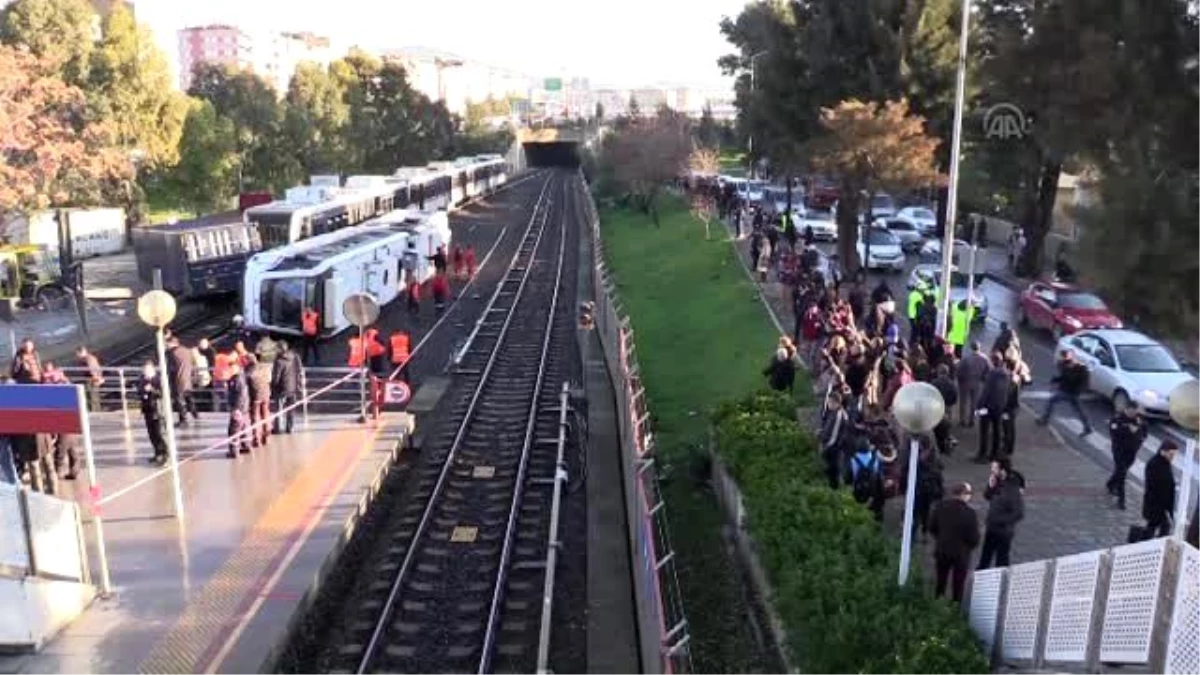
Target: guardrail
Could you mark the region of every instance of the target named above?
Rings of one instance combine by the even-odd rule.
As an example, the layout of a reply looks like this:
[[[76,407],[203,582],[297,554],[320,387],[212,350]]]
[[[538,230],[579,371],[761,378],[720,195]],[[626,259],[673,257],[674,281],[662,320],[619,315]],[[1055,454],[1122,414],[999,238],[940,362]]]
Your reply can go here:
[[[1200,551],[1177,538],[1160,538],[1145,542],[974,573],[968,614],[971,627],[985,645],[994,663],[1024,668],[1074,668],[1088,672],[1099,672],[1100,664],[1142,666],[1156,673],[1200,673]]]
[[[665,674],[691,672],[690,634],[674,564],[675,553],[672,547],[664,500],[657,477],[655,451],[644,387],[641,383],[632,328],[620,305],[613,282],[604,263],[598,216],[591,196],[584,203],[594,252],[595,298],[594,321],[615,390],[626,498],[626,510],[630,520],[633,569],[642,643],[643,669],[650,673],[654,659]]]

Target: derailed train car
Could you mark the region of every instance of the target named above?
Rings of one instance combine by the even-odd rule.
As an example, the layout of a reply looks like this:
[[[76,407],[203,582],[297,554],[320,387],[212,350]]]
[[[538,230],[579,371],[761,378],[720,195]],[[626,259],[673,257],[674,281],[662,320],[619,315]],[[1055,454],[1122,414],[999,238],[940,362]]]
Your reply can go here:
[[[263,248],[257,231],[243,222],[239,212],[233,211],[169,224],[133,228],[132,236],[139,277],[146,284],[152,283],[155,268],[161,271],[163,289],[181,298],[197,298],[239,293],[247,259]]]

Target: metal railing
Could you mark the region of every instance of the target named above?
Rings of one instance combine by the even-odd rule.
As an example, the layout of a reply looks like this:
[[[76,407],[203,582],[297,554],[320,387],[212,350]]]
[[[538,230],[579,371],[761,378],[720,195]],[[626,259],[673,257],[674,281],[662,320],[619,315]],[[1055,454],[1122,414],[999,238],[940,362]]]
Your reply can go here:
[[[1053,559],[975,572],[968,611],[970,626],[983,643],[994,664],[1033,669],[1049,668],[1099,672],[1101,665],[1139,666],[1157,673],[1200,673],[1200,551],[1179,539],[1170,537]]]
[[[690,634],[675,566],[675,552],[672,546],[666,508],[658,479],[654,441],[645,391],[641,381],[632,328],[620,305],[613,282],[604,262],[598,215],[590,195],[585,201],[585,216],[589,225],[594,255],[595,296],[594,321],[615,390],[628,514],[630,521],[637,603],[643,641],[643,668],[650,672],[651,665],[646,658],[648,633],[654,636],[654,644],[649,646],[656,655],[659,669],[666,673],[691,672]]]

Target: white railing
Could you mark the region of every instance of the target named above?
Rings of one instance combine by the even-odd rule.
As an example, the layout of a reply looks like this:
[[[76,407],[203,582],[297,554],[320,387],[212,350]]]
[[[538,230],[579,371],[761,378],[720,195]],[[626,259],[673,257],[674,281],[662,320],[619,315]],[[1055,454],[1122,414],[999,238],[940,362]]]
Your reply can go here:
[[[1176,538],[1160,538],[1149,541],[1059,558],[975,572],[968,612],[971,626],[997,664],[1027,668],[1070,667],[1087,672],[1097,672],[1101,663],[1147,667],[1151,672],[1200,673],[1200,551]]]

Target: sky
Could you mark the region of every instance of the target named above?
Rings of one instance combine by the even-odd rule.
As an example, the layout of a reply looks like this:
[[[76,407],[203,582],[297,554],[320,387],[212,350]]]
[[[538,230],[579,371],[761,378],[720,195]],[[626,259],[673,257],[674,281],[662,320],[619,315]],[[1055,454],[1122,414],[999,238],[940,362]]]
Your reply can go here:
[[[165,0],[135,0],[138,19],[150,26],[173,62],[177,58],[176,31],[184,26],[227,22],[251,33],[264,30],[309,31],[332,38],[339,47],[355,44],[377,48],[424,46],[516,69],[533,76],[587,76],[595,86],[632,86],[670,84],[712,87],[730,86],[730,80],[721,76],[715,60],[731,50],[718,31],[721,17],[738,13],[746,0],[509,0],[505,3],[486,0]]]

